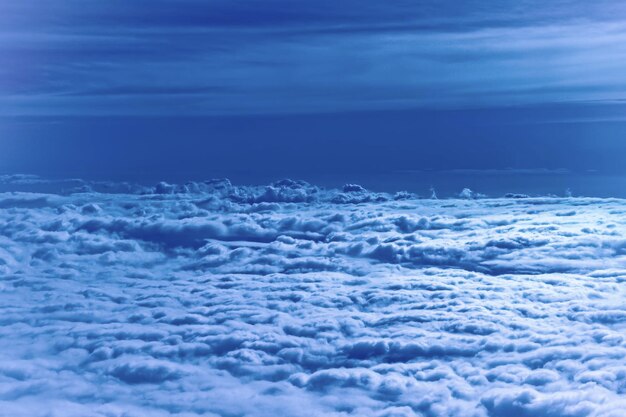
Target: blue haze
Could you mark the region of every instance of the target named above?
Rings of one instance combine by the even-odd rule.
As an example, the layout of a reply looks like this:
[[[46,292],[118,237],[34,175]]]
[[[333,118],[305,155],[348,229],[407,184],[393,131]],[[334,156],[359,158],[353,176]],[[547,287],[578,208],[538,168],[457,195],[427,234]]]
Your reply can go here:
[[[86,1],[38,2],[0,2],[0,152],[0,172],[24,172],[54,176],[140,180],[181,180],[225,176],[243,183],[262,183],[282,177],[297,177],[334,186],[350,179],[378,189],[407,188],[421,193],[426,186],[447,187],[444,173],[433,179],[416,171],[472,170],[475,186],[497,194],[506,186],[489,174],[502,169],[543,172],[542,177],[509,177],[512,188],[528,192],[562,192],[564,186],[587,195],[623,195],[623,169],[626,77],[622,63],[626,57],[626,7],[621,2],[537,1],[422,1],[418,2],[332,1],[162,1],[108,2]],[[456,180],[448,187],[456,189],[463,184]],[[545,175],[559,169],[560,176]],[[562,171],[571,172],[565,181]]]

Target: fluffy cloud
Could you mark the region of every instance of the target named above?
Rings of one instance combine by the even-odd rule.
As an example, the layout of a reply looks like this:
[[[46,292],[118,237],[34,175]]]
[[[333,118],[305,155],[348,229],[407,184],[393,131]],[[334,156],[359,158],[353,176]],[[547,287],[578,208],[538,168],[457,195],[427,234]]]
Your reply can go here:
[[[155,187],[75,182],[74,192],[9,192],[0,195],[0,411],[13,416],[320,416],[435,416],[486,417],[523,416],[616,417],[626,408],[626,342],[623,335],[626,312],[623,282],[626,278],[625,204],[622,200],[575,198],[420,199],[408,194],[372,193],[351,183],[342,190],[327,190],[289,179],[264,187],[236,187],[224,180],[182,185],[159,184]],[[4,178],[10,186],[44,184],[43,179]]]

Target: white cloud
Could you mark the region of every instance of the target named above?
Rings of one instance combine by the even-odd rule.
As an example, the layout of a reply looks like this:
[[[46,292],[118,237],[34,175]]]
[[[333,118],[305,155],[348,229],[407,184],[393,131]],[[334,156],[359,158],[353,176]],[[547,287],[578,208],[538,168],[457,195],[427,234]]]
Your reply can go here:
[[[626,261],[622,200],[575,198],[528,198],[428,200],[372,193],[349,184],[344,191],[321,189],[301,182],[283,181],[267,187],[235,187],[224,181],[151,188],[77,183],[84,193],[5,193],[0,195],[0,411],[13,416],[320,416],[572,416],[614,417],[622,414],[626,389],[625,295]]]

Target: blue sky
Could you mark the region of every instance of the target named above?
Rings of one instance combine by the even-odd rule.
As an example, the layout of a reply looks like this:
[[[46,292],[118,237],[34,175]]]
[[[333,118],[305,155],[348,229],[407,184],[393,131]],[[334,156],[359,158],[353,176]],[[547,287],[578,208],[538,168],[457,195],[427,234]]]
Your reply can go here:
[[[626,5],[617,1],[411,1],[173,1],[40,1],[0,2],[0,142],[4,156],[0,162],[3,171],[34,170],[89,174],[95,163],[103,171],[131,172],[131,168],[163,174],[189,170],[200,176],[208,160],[218,152],[220,169],[299,175],[299,167],[354,171],[380,165],[382,169],[488,169],[500,167],[598,169],[619,164],[614,155],[622,150],[626,72]],[[550,156],[555,126],[569,125],[558,139],[560,149],[583,149],[580,155],[562,160],[539,158],[526,141],[546,141],[546,152]],[[319,158],[293,165],[293,159],[301,145]],[[489,149],[497,154],[463,159],[465,148]],[[393,154],[419,152],[426,156],[412,164]],[[344,159],[351,151],[355,161],[333,161],[333,148]],[[601,141],[594,153],[584,152],[588,141]],[[315,142],[333,142],[328,149],[316,148]],[[91,158],[92,149],[104,149],[99,156]],[[442,155],[440,143],[444,142],[447,153]]]

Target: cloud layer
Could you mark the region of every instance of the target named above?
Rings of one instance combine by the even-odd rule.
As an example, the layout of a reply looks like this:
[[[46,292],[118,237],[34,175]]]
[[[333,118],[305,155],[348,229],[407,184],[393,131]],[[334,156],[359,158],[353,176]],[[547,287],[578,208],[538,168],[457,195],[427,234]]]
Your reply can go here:
[[[264,187],[236,187],[224,180],[141,188],[126,184],[63,184],[64,192],[8,192],[0,195],[0,411],[13,416],[302,416],[617,417],[626,408],[626,343],[623,334],[626,318],[623,283],[626,278],[625,201],[621,200],[577,198],[529,198],[517,195],[487,200],[465,190],[459,199],[427,200],[405,193],[372,193],[352,184],[341,190],[326,190],[290,179]],[[3,183],[34,186],[46,183],[35,177],[3,177]]]
[[[370,0],[301,2],[285,1],[214,1],[180,0],[175,7],[165,1],[105,2],[83,2],[75,0],[45,4],[31,0],[0,5],[0,50],[6,61],[0,71],[0,116],[32,115],[185,115],[271,113],[275,114],[416,108],[460,108],[577,101],[609,101],[623,99],[625,82],[620,62],[624,62],[626,30],[623,5],[613,0],[590,2],[563,0],[547,3],[536,0],[493,2],[486,7],[484,1],[446,1],[396,2],[384,4]]]

